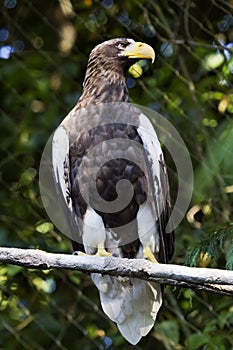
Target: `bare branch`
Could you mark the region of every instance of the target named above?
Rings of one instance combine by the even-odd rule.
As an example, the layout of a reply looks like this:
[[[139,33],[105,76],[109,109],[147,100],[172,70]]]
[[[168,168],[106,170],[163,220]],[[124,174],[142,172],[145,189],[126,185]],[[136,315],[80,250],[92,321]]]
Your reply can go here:
[[[143,259],[125,259],[113,257],[79,256],[66,254],[48,253],[40,250],[11,248],[0,248],[0,262],[7,264],[17,265],[29,268],[40,269],[45,269],[60,268],[73,270],[77,270],[90,273],[93,272],[100,273],[104,275],[123,276],[129,276],[150,281],[154,281],[159,283],[193,289],[215,292],[220,294],[233,295],[233,271],[208,268],[198,268],[167,264],[155,264]]]

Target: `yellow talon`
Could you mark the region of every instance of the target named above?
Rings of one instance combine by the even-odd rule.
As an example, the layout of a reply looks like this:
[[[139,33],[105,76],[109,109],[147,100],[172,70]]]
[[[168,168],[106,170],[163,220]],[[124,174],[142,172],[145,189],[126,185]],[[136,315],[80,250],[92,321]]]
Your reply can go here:
[[[150,247],[148,246],[146,246],[143,250],[143,254],[144,258],[149,260],[150,261],[154,263],[158,263],[158,262],[155,257]]]
[[[81,251],[75,251],[74,250],[73,255],[82,256],[89,256],[89,254],[87,254]]]
[[[107,252],[105,248],[101,245],[103,244],[98,244],[98,246],[96,254],[88,254],[81,251],[76,251],[73,253],[74,255],[83,256],[94,256],[92,255],[102,257],[112,256],[112,253]]]
[[[97,256],[103,257],[112,256],[112,254],[106,251],[104,247],[102,245],[98,245],[98,249],[96,254],[94,255]]]

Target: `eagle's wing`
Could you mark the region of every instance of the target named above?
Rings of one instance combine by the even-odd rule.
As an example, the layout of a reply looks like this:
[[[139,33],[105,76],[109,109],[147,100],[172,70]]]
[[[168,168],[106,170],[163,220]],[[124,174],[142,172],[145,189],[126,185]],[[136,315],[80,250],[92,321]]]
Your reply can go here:
[[[171,207],[169,186],[167,170],[161,146],[154,128],[149,119],[144,114],[140,114],[140,127],[138,128],[138,132],[141,137],[146,154],[148,166],[147,168],[151,191],[150,205],[152,206],[153,214],[156,221],[156,224],[160,239],[158,257],[158,262],[166,263],[170,260],[173,254],[174,246],[174,232],[167,232],[167,224],[171,214]]]
[[[171,204],[169,186],[167,170],[164,158],[162,153],[159,165],[160,163],[160,172],[161,190],[166,189],[165,193],[163,193],[163,198],[164,208],[161,214],[159,219],[158,226],[159,233],[161,240],[161,245],[159,255],[159,261],[164,263],[168,263],[171,259],[173,255],[174,251],[174,231],[169,231],[167,226],[168,222],[171,217]]]
[[[71,194],[70,171],[70,162],[69,157],[70,143],[69,126],[72,127],[72,117],[73,115],[71,111],[55,131],[53,135],[52,142],[52,168],[53,178],[57,196],[59,206],[61,210],[61,219],[58,221],[63,220],[64,224],[61,226],[65,227],[62,232],[72,239],[72,243],[74,239],[76,242],[76,250],[82,249],[82,245],[77,242],[81,242],[81,228],[78,216],[73,210],[73,206]]]

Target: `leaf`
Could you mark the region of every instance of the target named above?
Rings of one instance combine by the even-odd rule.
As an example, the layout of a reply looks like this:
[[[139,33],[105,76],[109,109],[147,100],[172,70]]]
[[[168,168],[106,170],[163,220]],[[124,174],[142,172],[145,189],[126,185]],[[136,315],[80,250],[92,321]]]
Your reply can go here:
[[[9,277],[13,277],[23,270],[23,267],[14,265],[10,265],[7,270],[7,274]]]
[[[42,223],[36,226],[36,231],[40,232],[41,233],[46,233],[52,230],[53,230],[54,227],[52,223],[50,222],[46,222]]]
[[[204,63],[205,68],[209,70],[218,68],[218,67],[222,65],[224,61],[224,55],[220,53],[212,53],[208,55],[205,60]]]
[[[179,329],[178,325],[176,321],[165,321],[161,323],[156,327],[156,333],[159,333],[163,338],[165,344],[169,341],[173,343],[178,344],[180,335],[179,334]]]
[[[205,334],[201,333],[195,333],[197,334],[193,334],[188,338],[187,347],[188,345],[188,350],[193,350],[197,349],[201,346],[207,344],[209,340],[209,336]]]
[[[138,63],[136,63],[129,68],[129,72],[134,78],[138,78],[142,75],[143,71],[141,67]]]

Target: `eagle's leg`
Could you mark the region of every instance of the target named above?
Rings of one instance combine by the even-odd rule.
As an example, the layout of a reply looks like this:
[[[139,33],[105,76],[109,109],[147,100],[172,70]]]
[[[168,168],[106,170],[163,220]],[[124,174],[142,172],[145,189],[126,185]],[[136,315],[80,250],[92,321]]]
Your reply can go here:
[[[96,252],[95,256],[105,257],[108,256],[112,256],[112,254],[106,251],[106,250],[102,244],[98,244],[97,254]]]
[[[155,257],[150,247],[148,246],[146,246],[143,250],[143,257],[154,263],[158,263],[158,262]]]

